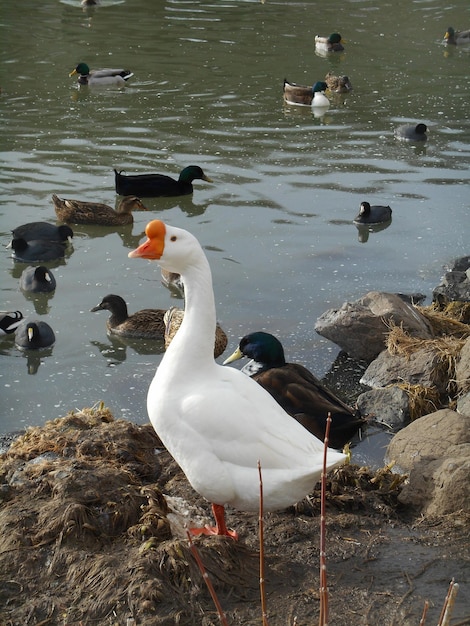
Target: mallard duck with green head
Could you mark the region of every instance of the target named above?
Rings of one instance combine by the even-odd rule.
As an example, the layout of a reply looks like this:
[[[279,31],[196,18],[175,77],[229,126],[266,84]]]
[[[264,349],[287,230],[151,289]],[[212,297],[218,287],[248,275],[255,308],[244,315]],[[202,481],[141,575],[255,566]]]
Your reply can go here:
[[[326,52],[336,52],[344,50],[343,41],[341,34],[337,33],[331,33],[328,37],[315,35],[315,47],[317,51]]]
[[[258,331],[245,336],[240,340],[238,348],[224,361],[224,365],[244,357],[252,359],[242,370],[270,393],[282,408],[319,439],[324,439],[328,414],[331,413],[332,421],[330,431],[329,446],[340,449],[356,434],[365,422],[358,411],[345,404],[329,390],[306,368],[299,364],[286,362],[283,346],[277,338],[269,333]]]
[[[327,84],[322,81],[318,81],[311,87],[291,82],[284,78],[284,85],[283,90],[284,100],[289,104],[309,106],[322,106],[326,107],[330,104],[328,99],[324,93],[327,88]]]
[[[116,211],[106,204],[93,202],[75,200],[71,199],[62,199],[53,193],[52,199],[57,217],[62,221],[70,223],[85,224],[94,224],[106,226],[119,226],[133,223],[133,218],[132,211],[136,209],[147,210],[138,197],[134,196],[126,196],[120,202]]]
[[[78,82],[80,85],[97,86],[110,86],[108,85],[124,86],[129,79],[133,76],[133,73],[128,70],[122,69],[106,69],[90,70],[89,66],[85,63],[81,62],[70,72],[69,76],[71,77],[78,74]]]
[[[461,45],[470,44],[470,30],[459,31],[455,31],[454,27],[448,27],[446,32],[444,36],[444,42],[448,45]]]
[[[155,173],[156,174],[125,175],[115,169],[115,185],[116,193],[120,195],[134,195],[142,197],[171,197],[193,194],[193,181],[199,179],[208,182],[213,182],[204,172],[200,166],[191,165],[186,167],[181,171],[177,180],[167,175]]]

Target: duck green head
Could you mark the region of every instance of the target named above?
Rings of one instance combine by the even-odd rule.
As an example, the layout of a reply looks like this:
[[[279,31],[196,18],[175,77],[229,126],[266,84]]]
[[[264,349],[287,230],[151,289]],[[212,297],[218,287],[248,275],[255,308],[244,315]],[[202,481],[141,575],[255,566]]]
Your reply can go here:
[[[341,42],[342,38],[342,36],[338,33],[333,33],[331,34],[330,34],[327,41],[331,44],[338,44]]]
[[[194,180],[199,179],[204,180],[207,182],[214,182],[209,177],[205,175],[202,169],[198,166],[191,165],[185,168],[181,171],[179,177],[179,181],[191,183]]]
[[[76,67],[69,75],[70,77],[76,75],[74,74],[78,74],[81,76],[85,76],[89,75],[90,71],[89,66],[85,63],[79,63]]]
[[[286,364],[283,347],[280,341],[274,336],[266,332],[258,331],[244,336],[240,341],[237,350],[223,363],[225,364],[241,358],[245,356],[265,366],[274,367],[280,367]]]
[[[322,92],[326,90],[327,89],[327,85],[326,83],[321,81],[318,81],[313,85],[312,90],[313,93]]]

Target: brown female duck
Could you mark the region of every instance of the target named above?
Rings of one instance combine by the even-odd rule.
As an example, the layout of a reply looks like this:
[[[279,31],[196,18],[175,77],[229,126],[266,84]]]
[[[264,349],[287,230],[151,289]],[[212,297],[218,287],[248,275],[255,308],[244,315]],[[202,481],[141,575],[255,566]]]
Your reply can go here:
[[[107,310],[111,312],[111,315],[106,322],[107,330],[111,334],[132,338],[163,339],[165,334],[164,313],[165,315],[165,309],[143,309],[134,313],[129,316],[127,305],[125,301],[121,296],[113,294],[109,294],[104,297],[100,303],[91,309],[91,313],[101,310]]]
[[[181,325],[184,315],[184,310],[176,307],[172,307],[164,314],[165,332],[165,349],[167,349]],[[216,329],[214,351],[214,358],[218,357],[225,351],[227,344],[227,335],[217,322]]]
[[[351,92],[353,88],[348,76],[345,75],[341,76],[335,76],[330,70],[325,77],[325,81],[327,85],[330,92],[335,93],[346,93]]]
[[[59,219],[66,222],[81,224],[94,224],[108,226],[118,226],[133,223],[133,216],[131,212],[136,209],[147,210],[138,197],[134,196],[127,196],[122,199],[116,211],[106,204],[68,199],[60,199],[55,193],[52,197],[56,214]]]

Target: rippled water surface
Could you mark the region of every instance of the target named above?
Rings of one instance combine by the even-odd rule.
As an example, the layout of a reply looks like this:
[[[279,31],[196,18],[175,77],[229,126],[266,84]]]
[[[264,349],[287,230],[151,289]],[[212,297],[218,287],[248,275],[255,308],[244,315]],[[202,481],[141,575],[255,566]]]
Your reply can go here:
[[[106,0],[92,13],[83,12],[78,1],[23,1],[21,12],[15,2],[4,0],[1,10],[1,86],[2,156],[0,210],[2,309],[19,309],[27,316],[48,320],[58,337],[51,351],[34,357],[20,353],[9,339],[1,342],[2,433],[36,423],[103,400],[117,416],[146,422],[145,395],[162,350],[151,342],[127,343],[106,337],[106,313],[89,313],[107,292],[123,295],[131,312],[146,307],[164,308],[180,303],[160,282],[158,267],[126,256],[141,239],[147,220],[157,217],[193,232],[204,246],[212,267],[219,320],[229,335],[231,350],[243,334],[260,328],[274,333],[282,340],[289,360],[302,362],[321,377],[331,368],[339,348],[316,334],[313,325],[321,313],[373,290],[421,292],[430,297],[446,263],[469,252],[470,88],[468,78],[470,49],[448,49],[441,44],[446,27],[467,28],[470,22],[468,0],[443,4],[433,0],[379,2],[358,0],[342,3],[340,12],[332,2],[305,2]],[[13,261],[6,247],[13,227],[32,220],[56,221],[50,194],[115,204],[113,166],[132,174],[154,171],[175,175],[188,164],[199,164],[214,183],[196,182],[193,197],[144,200],[151,212],[136,212],[134,226],[117,229],[75,225],[73,247],[62,264],[51,265],[59,286],[51,299],[27,300],[17,284],[24,265]],[[330,71],[349,75],[355,89],[349,96],[333,98],[328,113],[318,118],[310,108],[285,106],[282,97],[283,78],[310,85]],[[68,74],[80,60],[94,67],[127,67],[136,74],[125,89],[81,90]],[[392,206],[393,218],[388,229],[361,235],[352,222],[362,200]],[[430,137],[425,147],[400,143],[393,138],[393,129],[402,122],[426,122]],[[339,31],[347,41],[345,52],[325,58],[314,53],[313,35]]]

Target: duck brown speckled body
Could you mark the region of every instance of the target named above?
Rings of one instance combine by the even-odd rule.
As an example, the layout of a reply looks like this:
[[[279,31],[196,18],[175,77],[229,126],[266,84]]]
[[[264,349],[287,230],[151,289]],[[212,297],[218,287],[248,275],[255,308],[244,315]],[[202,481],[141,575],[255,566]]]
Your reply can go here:
[[[70,199],[61,199],[55,193],[52,197],[56,214],[60,220],[71,223],[84,224],[94,224],[108,226],[118,226],[133,223],[133,219],[132,210],[138,209],[143,210],[147,210],[138,197],[134,196],[126,196],[121,200],[117,210],[105,204],[101,203],[82,201]]]
[[[349,93],[353,88],[351,83],[349,77],[345,75],[339,76],[334,75],[332,72],[328,72],[325,77],[325,81],[327,85],[330,92],[335,93]]]
[[[150,339],[163,339],[165,334],[164,316],[166,309],[143,309],[134,313],[129,316],[127,305],[125,301],[121,296],[113,294],[109,294],[104,297],[100,303],[91,309],[91,313],[101,310],[108,310],[111,314],[106,323],[107,329],[109,333],[124,337]]]
[[[167,349],[181,325],[184,315],[184,310],[176,307],[171,307],[165,314],[164,318],[165,328],[165,349]],[[218,357],[225,351],[227,344],[227,335],[217,322],[214,347],[214,358]]]

